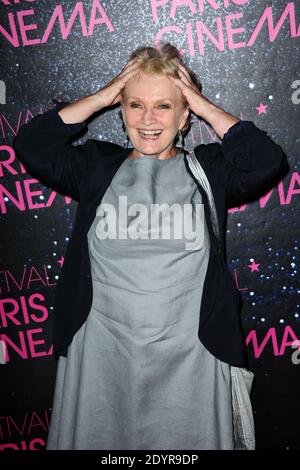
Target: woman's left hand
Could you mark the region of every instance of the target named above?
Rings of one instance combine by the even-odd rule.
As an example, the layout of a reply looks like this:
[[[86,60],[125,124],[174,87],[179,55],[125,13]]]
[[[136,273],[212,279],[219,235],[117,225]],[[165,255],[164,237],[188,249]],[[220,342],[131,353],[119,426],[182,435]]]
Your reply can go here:
[[[178,86],[182,93],[185,97],[187,101],[192,112],[199,116],[202,114],[201,110],[204,110],[205,106],[213,104],[202,94],[196,86],[191,80],[186,69],[181,65],[177,59],[174,59],[174,63],[177,67],[178,72],[180,76],[179,79],[169,75],[168,76],[173,83]]]

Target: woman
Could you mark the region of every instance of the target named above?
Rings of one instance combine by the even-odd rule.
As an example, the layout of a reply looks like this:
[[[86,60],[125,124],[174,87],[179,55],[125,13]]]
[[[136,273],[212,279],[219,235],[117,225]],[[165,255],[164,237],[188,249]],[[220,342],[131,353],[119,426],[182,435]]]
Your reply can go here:
[[[204,97],[196,77],[184,64],[177,49],[167,43],[160,50],[150,47],[142,47],[133,52],[122,72],[100,91],[69,104],[63,103],[32,120],[20,129],[14,143],[18,156],[30,173],[52,188],[79,201],[74,227],[61,273],[54,312],[54,350],[59,359],[47,449],[235,449],[233,421],[231,367],[244,367],[246,363],[245,346],[238,311],[240,297],[225,263],[224,230],[227,209],[262,195],[283,176],[289,165],[280,147],[250,121],[241,121]],[[186,160],[187,150],[174,144],[188,128],[191,111],[211,125],[223,142],[197,146],[194,150],[205,171],[212,188],[223,237],[219,245],[212,229],[207,195],[190,170]],[[85,120],[100,109],[119,103],[131,147],[90,139],[84,145],[73,146],[69,144],[70,137],[86,127]],[[166,209],[162,216],[149,219],[163,204]],[[189,230],[178,231],[182,221]]]

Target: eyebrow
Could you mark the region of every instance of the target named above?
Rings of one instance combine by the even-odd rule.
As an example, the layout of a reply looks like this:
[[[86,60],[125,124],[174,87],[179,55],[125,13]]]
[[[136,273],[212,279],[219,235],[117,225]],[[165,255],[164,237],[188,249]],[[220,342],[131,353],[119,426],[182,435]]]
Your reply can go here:
[[[159,99],[155,102],[164,101],[171,101],[173,103],[174,101],[170,98],[161,98]],[[133,99],[137,100],[141,100],[142,102],[142,99],[138,97],[131,96],[126,99],[128,100]]]

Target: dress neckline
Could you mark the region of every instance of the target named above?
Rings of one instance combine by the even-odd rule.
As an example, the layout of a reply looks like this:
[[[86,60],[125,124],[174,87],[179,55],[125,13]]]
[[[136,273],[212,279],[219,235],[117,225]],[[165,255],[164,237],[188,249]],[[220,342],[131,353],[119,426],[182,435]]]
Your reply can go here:
[[[145,161],[146,160],[155,160],[161,162],[176,160],[179,157],[183,155],[183,152],[178,149],[178,150],[177,154],[173,157],[165,159],[158,159],[156,155],[145,155],[137,157],[127,157],[127,160],[133,161],[137,161],[141,160]]]

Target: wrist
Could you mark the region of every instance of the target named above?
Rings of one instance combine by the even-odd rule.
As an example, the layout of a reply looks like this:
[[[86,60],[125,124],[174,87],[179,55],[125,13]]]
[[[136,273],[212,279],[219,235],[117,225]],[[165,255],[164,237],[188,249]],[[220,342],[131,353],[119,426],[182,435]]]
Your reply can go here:
[[[216,118],[221,113],[225,111],[216,105],[207,98],[202,95],[203,96],[200,96],[198,108],[199,110],[198,116],[205,120],[206,121],[211,125]]]
[[[92,108],[93,109],[93,113],[98,111],[104,107],[103,100],[102,102],[101,96],[99,93],[99,91],[96,92],[86,97],[86,99],[89,104]]]
[[[239,118],[227,112],[220,107],[210,101],[204,97],[198,102],[201,103],[199,108],[200,112],[199,116],[207,122],[214,130],[219,137],[219,138],[223,139],[224,134],[228,131],[229,128],[240,120]]]

